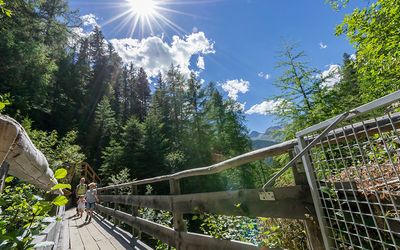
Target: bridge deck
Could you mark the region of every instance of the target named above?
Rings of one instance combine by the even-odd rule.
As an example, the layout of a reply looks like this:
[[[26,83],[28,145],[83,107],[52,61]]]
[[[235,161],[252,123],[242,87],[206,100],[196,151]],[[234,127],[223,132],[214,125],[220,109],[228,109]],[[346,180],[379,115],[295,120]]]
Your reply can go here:
[[[113,225],[103,218],[96,215],[90,223],[85,223],[84,219],[86,215],[85,213],[82,218],[75,217],[76,209],[71,209],[66,212],[62,225],[59,243],[57,249],[62,250],[72,249],[73,250],[86,249],[90,250],[95,249],[113,250],[126,249],[152,249],[139,241],[133,242],[131,235],[119,229],[112,226]]]

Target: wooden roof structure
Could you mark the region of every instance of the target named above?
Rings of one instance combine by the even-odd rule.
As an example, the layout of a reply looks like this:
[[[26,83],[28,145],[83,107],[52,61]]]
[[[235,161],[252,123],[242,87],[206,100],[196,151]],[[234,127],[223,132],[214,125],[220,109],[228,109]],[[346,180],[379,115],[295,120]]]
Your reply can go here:
[[[0,115],[0,162],[2,165],[5,161],[9,165],[9,169],[8,173],[24,181],[44,190],[48,190],[58,182],[54,177],[54,173],[49,167],[48,161],[41,151],[36,148],[30,139],[23,127],[15,120],[5,115]]]

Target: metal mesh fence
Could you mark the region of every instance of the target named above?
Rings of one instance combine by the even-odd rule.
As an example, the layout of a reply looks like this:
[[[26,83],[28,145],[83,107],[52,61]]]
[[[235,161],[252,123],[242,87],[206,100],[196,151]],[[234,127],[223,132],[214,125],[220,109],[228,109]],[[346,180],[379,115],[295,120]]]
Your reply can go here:
[[[400,150],[400,114],[393,105],[388,107],[376,109],[365,114],[361,114],[341,123],[333,130],[319,140],[306,156],[307,160],[305,164],[315,184],[314,195],[320,200],[317,204],[321,212],[320,219],[325,228],[324,232],[331,249],[400,249]],[[300,137],[305,145],[319,134],[322,130],[321,128]]]

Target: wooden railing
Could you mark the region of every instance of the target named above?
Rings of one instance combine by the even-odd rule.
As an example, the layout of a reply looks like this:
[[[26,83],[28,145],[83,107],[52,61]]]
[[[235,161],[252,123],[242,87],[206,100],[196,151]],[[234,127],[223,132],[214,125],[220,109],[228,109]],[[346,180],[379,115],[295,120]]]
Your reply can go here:
[[[178,249],[259,249],[253,244],[238,241],[218,239],[205,235],[187,232],[183,218],[183,214],[200,214],[205,213],[240,216],[299,219],[310,221],[314,214],[314,208],[304,173],[298,165],[294,166],[296,185],[292,186],[271,189],[263,201],[259,195],[262,189],[246,189],[230,191],[184,194],[180,193],[180,179],[198,176],[214,174],[255,161],[291,152],[297,144],[296,140],[291,140],[265,148],[253,151],[213,165],[206,167],[182,171],[177,173],[99,188],[98,193],[102,204],[97,207],[99,213],[107,217],[111,217],[117,225],[120,220],[131,226],[134,230],[142,232]],[[172,212],[173,218],[173,229],[139,217],[138,208],[150,208],[158,210],[164,210]],[[170,195],[138,195],[138,186],[169,180]],[[315,223],[309,223],[309,230],[315,227]],[[132,206],[129,210],[120,207]],[[315,234],[310,238],[315,239],[319,236]]]
[[[37,149],[22,126],[16,121],[8,116],[0,115],[0,192],[2,192],[4,187],[4,180],[8,173],[9,174],[14,176],[33,185],[42,190],[49,191],[57,182],[52,171],[49,167],[48,161],[41,151]],[[56,220],[51,223],[41,232],[37,235],[33,242],[35,244],[47,241],[51,241],[57,244],[59,236],[59,232],[61,227],[61,222]],[[63,216],[64,212],[64,207],[57,207],[57,216]],[[51,246],[40,248],[41,249],[51,249]]]
[[[93,182],[100,183],[101,181],[100,177],[99,177],[90,165],[86,162],[82,162],[81,164],[81,168],[82,172],[81,171],[81,176],[85,178],[87,182]]]
[[[98,206],[98,212],[110,217],[116,222],[122,221],[136,229],[178,249],[258,249],[255,245],[241,242],[217,239],[204,235],[186,232],[183,214],[200,214],[205,213],[241,216],[278,218],[299,219],[304,220],[310,249],[325,249],[320,229],[318,225],[315,210],[302,160],[297,161],[291,166],[294,177],[295,186],[268,189],[266,193],[259,189],[249,189],[230,191],[184,194],[180,193],[180,179],[185,178],[214,174],[255,161],[288,153],[292,160],[298,152],[296,139],[285,142],[244,154],[210,166],[182,171],[177,173],[99,188],[99,198],[103,204]],[[390,117],[386,115],[376,119],[366,120],[332,130],[319,143],[324,146],[343,143],[355,136],[360,138],[380,132],[390,131],[400,127],[400,113],[394,113]],[[158,210],[164,210],[172,212],[173,218],[173,229],[139,217],[138,208],[150,208]],[[138,186],[164,181],[169,181],[170,195],[138,195]],[[315,137],[308,137],[305,141],[311,141]],[[126,210],[130,205],[132,209]],[[259,196],[260,192],[264,197]]]

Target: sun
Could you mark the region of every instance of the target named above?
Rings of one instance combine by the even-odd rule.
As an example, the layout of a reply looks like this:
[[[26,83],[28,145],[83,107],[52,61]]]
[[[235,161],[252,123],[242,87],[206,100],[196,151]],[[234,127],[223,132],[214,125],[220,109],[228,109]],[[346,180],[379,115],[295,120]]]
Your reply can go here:
[[[178,7],[182,5],[187,5],[191,6],[221,0],[124,0],[114,1],[108,5],[118,9],[117,14],[113,16],[109,19],[102,23],[102,27],[114,23],[113,31],[116,33],[120,33],[121,31],[125,31],[128,37],[145,37],[145,34],[153,35],[161,31],[164,35],[169,29],[180,35],[188,33],[177,24],[172,21],[169,16],[178,14],[188,16],[194,18],[198,18],[198,16],[180,11]]]
[[[136,15],[140,17],[146,17],[153,16],[156,14],[156,10],[157,6],[155,1],[151,0],[128,0],[132,12]]]

